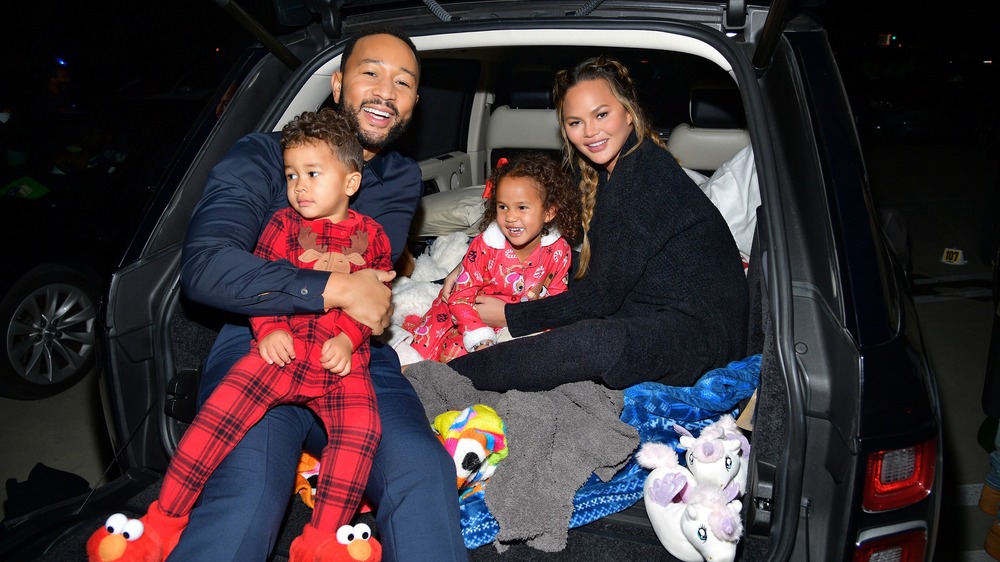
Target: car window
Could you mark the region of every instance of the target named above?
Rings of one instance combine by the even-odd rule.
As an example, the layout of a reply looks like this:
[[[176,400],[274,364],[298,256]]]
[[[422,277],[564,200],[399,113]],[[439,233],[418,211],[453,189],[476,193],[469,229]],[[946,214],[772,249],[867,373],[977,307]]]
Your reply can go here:
[[[555,75],[558,70],[569,68],[590,57],[605,54],[618,58],[629,68],[647,114],[656,129],[667,132],[678,123],[689,122],[688,105],[692,85],[705,83],[733,85],[733,79],[713,62],[697,55],[676,52],[636,49],[573,47],[548,47],[542,52],[535,48],[504,48],[501,53],[489,53],[488,58],[502,58],[503,62],[498,63],[492,83],[495,96],[494,108],[504,105],[516,106],[516,96],[527,91],[550,92]]]
[[[451,152],[468,150],[469,117],[480,72],[480,62],[475,60],[449,59],[426,59],[421,62],[421,82],[419,86],[419,101],[415,107],[412,124],[406,134],[397,142],[396,149],[401,153],[418,161]]]

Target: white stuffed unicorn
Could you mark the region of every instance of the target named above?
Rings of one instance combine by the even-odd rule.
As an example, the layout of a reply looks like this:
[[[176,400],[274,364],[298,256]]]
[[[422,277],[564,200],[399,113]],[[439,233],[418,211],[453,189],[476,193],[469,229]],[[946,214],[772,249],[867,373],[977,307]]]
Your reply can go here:
[[[676,498],[683,498],[695,485],[695,479],[692,473],[685,467],[679,464],[678,455],[674,449],[662,443],[646,442],[641,445],[636,455],[636,459],[639,465],[652,471],[646,478],[646,489],[651,481],[656,480],[663,481],[656,488],[660,498],[670,501]],[[671,498],[664,498],[664,494],[669,494]]]
[[[746,491],[747,467],[749,460],[749,443],[731,415],[726,414],[702,430],[697,438],[684,428],[678,425],[674,425],[674,430],[680,435],[679,442],[681,448],[686,450],[685,458],[688,469],[693,476],[695,485],[704,488],[712,488],[721,490],[732,488],[733,497],[740,497]]]
[[[644,482],[644,496],[647,513],[654,530],[661,543],[670,554],[684,562],[731,562],[735,560],[737,543],[743,531],[740,515],[742,503],[726,493],[715,489],[701,489],[692,485],[693,477],[687,469],[678,464],[676,452],[667,446],[656,443],[644,443],[637,455],[638,464],[653,469]]]
[[[680,447],[686,450],[687,467],[680,465],[677,452],[672,448],[660,443],[644,443],[636,455],[638,464],[651,470],[644,483],[644,496],[647,513],[658,538],[670,554],[685,562],[730,562],[735,560],[737,543],[743,531],[741,516],[742,503],[737,499],[745,492],[749,444],[731,416],[726,415],[703,429],[697,439],[682,426],[675,425],[674,429],[680,436]]]
[[[680,534],[692,548],[683,548],[670,553],[685,562],[696,562],[703,560],[710,562],[732,562],[736,559],[737,544],[743,532],[741,516],[742,503],[736,499],[726,499],[729,497],[714,491],[696,489],[683,504],[685,508],[680,516]]]

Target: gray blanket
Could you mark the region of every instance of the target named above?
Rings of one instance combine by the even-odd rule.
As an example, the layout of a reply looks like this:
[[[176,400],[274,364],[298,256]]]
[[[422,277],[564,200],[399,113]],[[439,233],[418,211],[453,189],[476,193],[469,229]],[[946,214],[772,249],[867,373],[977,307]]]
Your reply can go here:
[[[409,366],[405,373],[423,403],[429,422],[437,415],[448,410],[460,410],[480,402],[494,408],[506,424],[509,452],[485,487],[485,502],[500,526],[495,545],[501,551],[506,549],[505,543],[526,541],[529,545],[542,551],[555,552],[565,549],[575,493],[594,472],[606,482],[625,464],[638,445],[637,429],[619,420],[623,404],[623,394],[591,382],[570,383],[545,392],[510,391],[503,393],[476,390],[468,380],[444,364],[427,361]]]

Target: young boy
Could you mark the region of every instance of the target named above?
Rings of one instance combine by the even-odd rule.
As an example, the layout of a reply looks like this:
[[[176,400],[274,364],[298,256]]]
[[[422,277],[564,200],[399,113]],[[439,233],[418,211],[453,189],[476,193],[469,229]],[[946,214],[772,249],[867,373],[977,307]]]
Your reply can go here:
[[[375,397],[368,371],[370,330],[335,308],[323,314],[250,318],[255,338],[249,354],[235,364],[209,398],[179,444],[168,469],[159,497],[142,519],[146,532],[156,531],[163,544],[163,560],[175,546],[207,478],[244,435],[273,406],[290,403],[307,405],[323,422],[330,440],[323,452],[312,520],[291,546],[290,560],[311,562],[316,554],[344,547],[337,542],[337,529],[349,522],[361,498],[381,432]],[[364,154],[349,120],[332,109],[304,113],[284,126],[281,139],[290,207],[276,212],[263,231],[254,253],[268,260],[288,260],[297,267],[346,272],[367,268],[392,269],[389,239],[375,220],[348,209],[349,199],[360,187]],[[369,541],[375,560],[381,548],[373,539]],[[371,532],[366,528],[358,531],[362,536]]]

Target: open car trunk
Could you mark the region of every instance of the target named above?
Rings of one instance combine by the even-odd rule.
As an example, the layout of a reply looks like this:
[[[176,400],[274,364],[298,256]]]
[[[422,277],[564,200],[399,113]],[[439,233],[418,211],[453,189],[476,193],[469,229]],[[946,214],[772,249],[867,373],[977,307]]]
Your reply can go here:
[[[672,559],[663,548],[646,514],[643,501],[639,500],[635,505],[586,525],[570,530],[566,549],[557,553],[544,552],[525,545],[512,545],[502,554],[489,545],[469,551],[470,560],[561,560],[588,561],[659,559]],[[100,490],[71,525],[37,560],[69,562],[87,560],[83,546],[90,534],[103,523],[112,508],[131,517],[141,516],[158,496],[161,480],[160,471],[135,468],[118,480],[117,485]],[[773,345],[772,325],[764,311],[768,298],[761,293],[761,272],[758,259],[753,259],[748,274],[754,307],[751,319],[754,327],[749,335],[748,355],[758,353]],[[289,494],[288,512],[275,550],[269,561],[288,560],[288,547],[313,514],[298,495]],[[200,309],[180,305],[171,322],[171,333],[177,347],[191,341],[211,341],[212,329],[203,319],[194,316]],[[760,411],[785,411],[784,382],[765,352],[765,362],[761,370],[761,393],[758,399]],[[779,440],[753,439],[753,451],[757,463],[777,464],[784,452]],[[741,560],[767,560],[768,539],[749,535],[743,539]],[[771,435],[785,431],[782,415],[757,415],[755,433]],[[757,527],[765,530],[768,514],[749,507],[745,512],[748,523],[756,518],[766,518]],[[180,431],[192,412],[174,412],[173,417]],[[374,518],[371,513],[357,515],[356,521],[365,522],[375,529]],[[196,366],[180,370],[186,377],[196,377]],[[190,354],[193,361],[197,354]]]
[[[599,53],[614,53],[633,70],[657,130],[665,141],[708,130],[707,139],[738,138],[754,150],[760,205],[746,216],[752,220],[747,275],[751,301],[747,356],[763,354],[738,560],[851,560],[856,542],[921,531],[928,555],[932,554],[941,473],[932,473],[927,493],[911,503],[887,509],[863,508],[870,459],[886,451],[904,450],[939,438],[936,389],[924,358],[908,288],[876,222],[851,115],[824,32],[809,18],[767,20],[768,9],[736,2],[598,3],[591,12],[576,14],[564,3],[511,3],[449,3],[453,19],[396,3],[374,12],[359,8],[310,26],[281,41],[302,65],[252,49],[231,76],[236,91],[221,118],[207,111],[114,278],[106,311],[108,343],[104,388],[125,478],[97,492],[78,516],[67,515],[59,539],[46,548],[45,560],[84,560],[83,542],[117,504],[139,515],[155,497],[159,478],[194,412],[198,371],[225,315],[185,299],[179,285],[180,250],[190,213],[199,199],[208,171],[240,136],[249,132],[278,130],[289,118],[328,102],[330,76],[339,63],[340,37],[375,21],[408,29],[421,53],[423,73],[413,126],[397,147],[421,165],[426,195],[411,232],[414,253],[426,243],[430,202],[483,184],[497,149],[553,148],[551,131],[522,136],[527,145],[493,143],[490,124],[503,108],[518,110],[523,94],[549,89],[553,72]],[[472,559],[555,560],[669,559],[651,527],[641,503],[571,531],[567,550],[554,554],[516,545],[501,555],[488,545],[469,552]],[[736,96],[739,119],[702,121],[690,95],[708,82]],[[273,559],[281,560],[310,513],[290,494],[291,510]],[[693,163],[721,141],[710,140],[678,159]],[[709,159],[696,170],[710,176],[723,161]],[[464,231],[473,224],[465,214],[447,228]]]
[[[570,530],[566,549],[557,553],[544,552],[525,545],[512,545],[502,554],[489,545],[469,551],[470,560],[561,560],[586,561],[660,559],[672,559],[663,548],[646,514],[643,501],[639,500],[635,505],[586,525]],[[110,510],[123,512],[130,517],[141,516],[158,494],[162,477],[158,470],[135,468],[118,480],[116,485],[102,489],[63,532],[38,560],[69,562],[87,560],[83,545],[94,530],[103,524]],[[759,353],[774,344],[773,332],[765,310],[768,299],[761,292],[761,273],[759,256],[754,254],[748,274],[754,303],[748,355]],[[178,348],[191,341],[211,341],[212,329],[203,318],[193,316],[201,310],[181,304],[171,320],[171,335]],[[287,515],[271,561],[288,560],[288,547],[309,521],[312,513],[299,496],[290,494]],[[761,372],[761,391],[758,401],[760,411],[780,412],[785,410],[785,388],[782,378],[766,353]],[[780,462],[783,451],[779,440],[753,439],[753,455],[757,462],[773,466]],[[768,560],[769,540],[764,535],[755,537],[748,534],[743,540],[741,560]],[[783,417],[778,415],[757,415],[755,434],[772,435],[785,431]],[[748,533],[753,520],[763,518],[756,528],[766,530],[769,512],[762,513],[748,505],[745,511]],[[172,416],[180,433],[193,412],[174,412]],[[356,521],[367,523],[375,529],[374,518],[371,513],[358,515]],[[196,365],[180,370],[185,379],[196,377]],[[185,380],[184,385],[194,384],[191,380]]]

